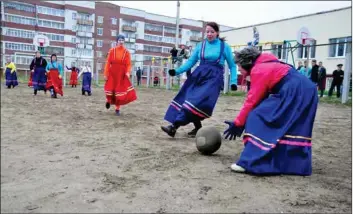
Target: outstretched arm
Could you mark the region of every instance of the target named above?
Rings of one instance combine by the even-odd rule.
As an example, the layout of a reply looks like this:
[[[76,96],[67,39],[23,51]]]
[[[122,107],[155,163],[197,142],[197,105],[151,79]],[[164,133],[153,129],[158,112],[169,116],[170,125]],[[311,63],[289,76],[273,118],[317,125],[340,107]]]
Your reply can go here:
[[[197,63],[199,59],[199,55],[202,43],[199,43],[195,49],[195,50],[192,55],[187,61],[186,63],[181,66],[177,69],[176,70],[176,74],[178,75],[183,73],[189,70]]]
[[[227,62],[228,66],[230,70],[230,84],[233,85],[237,85],[237,67],[235,63],[232,51],[229,45],[227,44],[225,44],[225,58]]]
[[[254,70],[252,70],[251,77],[251,89],[248,93],[244,103],[238,115],[235,119],[234,122],[237,126],[242,127],[244,126],[248,115],[251,110],[255,108],[258,104],[266,95],[268,91],[268,77],[262,73],[256,70],[260,70],[262,69],[260,66]]]

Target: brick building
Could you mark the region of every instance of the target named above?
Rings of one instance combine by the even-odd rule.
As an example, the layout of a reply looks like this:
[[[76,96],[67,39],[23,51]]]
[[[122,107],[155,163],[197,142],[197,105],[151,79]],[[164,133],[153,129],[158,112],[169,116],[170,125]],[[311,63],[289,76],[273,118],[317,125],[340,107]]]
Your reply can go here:
[[[151,59],[156,58],[154,65],[160,69],[160,59],[169,56],[171,48],[176,44],[176,18],[149,13],[145,11],[124,7],[105,2],[77,1],[45,1],[27,0],[25,1],[15,1],[1,2],[1,18],[2,22],[1,43],[2,59],[1,66],[3,66],[5,57],[10,55],[19,68],[27,68],[37,49],[33,43],[34,36],[41,33],[49,37],[50,47],[45,48],[44,56],[48,58],[53,53],[57,53],[59,61],[68,66],[73,65],[79,66],[88,62],[96,71],[100,71],[104,68],[105,58],[110,48],[116,44],[116,34],[124,34],[126,38],[125,45],[131,53],[134,66],[142,68],[151,64]],[[179,44],[194,48],[198,42],[202,40],[205,26],[205,21],[185,19],[181,18],[179,24]],[[221,30],[233,29],[231,27],[221,26]]]

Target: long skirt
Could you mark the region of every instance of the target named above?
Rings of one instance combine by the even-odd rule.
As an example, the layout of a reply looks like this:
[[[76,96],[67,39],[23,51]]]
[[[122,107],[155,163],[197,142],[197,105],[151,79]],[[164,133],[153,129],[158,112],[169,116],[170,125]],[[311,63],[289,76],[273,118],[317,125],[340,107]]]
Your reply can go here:
[[[116,63],[112,63],[110,70],[108,79],[105,84],[104,88],[106,96],[107,101],[111,104],[120,105],[124,105],[134,101],[137,99],[136,92],[129,79],[126,74],[127,69],[125,65]]]
[[[165,115],[164,119],[169,122],[175,124],[182,125],[186,125],[191,122],[201,121],[212,116],[213,111],[221,91],[223,88],[224,79],[223,81],[223,67],[215,63],[203,63],[195,69],[186,80],[182,87],[176,96],[172,101],[169,106]]]
[[[91,93],[91,81],[92,79],[91,74],[90,72],[87,72],[83,73],[82,87],[82,91],[85,92]]]
[[[70,76],[70,80],[69,85],[77,85],[78,83],[78,79],[77,81],[78,77],[78,73],[76,71],[72,71]]]
[[[46,85],[47,81],[46,71],[45,68],[39,67],[37,68],[35,68],[34,71],[32,79],[33,89],[36,90],[45,90]]]
[[[6,86],[9,87],[13,86],[14,87],[18,85],[17,75],[16,72],[11,73],[11,69],[10,68],[6,68],[5,74],[6,82]]]
[[[62,79],[59,78],[59,73],[57,69],[52,69],[48,72],[47,77],[48,75],[48,80],[46,85],[46,89],[49,90],[52,88],[54,89],[55,93],[60,94],[62,97],[63,95]]]
[[[250,112],[246,121],[243,142],[244,140],[245,147],[236,165],[243,167],[248,172],[254,174],[281,174],[304,175],[311,175],[312,171],[312,133],[318,102],[317,87],[307,77],[298,73],[295,69],[291,69],[287,75],[275,86],[268,98],[264,99],[257,107]]]

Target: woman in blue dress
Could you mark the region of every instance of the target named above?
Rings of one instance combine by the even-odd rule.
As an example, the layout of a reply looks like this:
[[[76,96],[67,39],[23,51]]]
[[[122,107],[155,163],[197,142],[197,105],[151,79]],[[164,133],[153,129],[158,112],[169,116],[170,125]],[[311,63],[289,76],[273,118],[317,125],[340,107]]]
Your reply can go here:
[[[179,75],[189,70],[200,60],[200,65],[191,74],[185,82],[176,97],[172,100],[166,113],[164,119],[172,124],[168,126],[161,126],[162,130],[172,137],[174,137],[178,128],[186,125],[193,122],[195,128],[187,134],[191,137],[194,137],[199,129],[202,127],[201,121],[212,116],[213,111],[221,91],[224,85],[224,81],[223,77],[224,73],[224,65],[226,60],[229,67],[231,75],[231,86],[232,90],[237,90],[237,71],[232,51],[229,45],[224,42],[224,39],[219,38],[219,25],[214,22],[210,22],[206,26],[207,39],[197,45],[192,55],[185,64],[175,70],[173,69],[169,70],[169,74],[172,76]]]
[[[36,56],[32,61],[30,67],[31,72],[33,73],[32,82],[34,91],[34,95],[37,95],[37,91],[42,90],[46,93],[46,85],[47,81],[46,70],[47,62],[41,55],[39,51],[36,51]]]
[[[12,62],[10,57],[8,57],[4,72],[5,77],[6,81],[6,85],[10,90],[11,86],[13,88],[18,85],[18,83],[16,71],[16,67],[14,63]]]

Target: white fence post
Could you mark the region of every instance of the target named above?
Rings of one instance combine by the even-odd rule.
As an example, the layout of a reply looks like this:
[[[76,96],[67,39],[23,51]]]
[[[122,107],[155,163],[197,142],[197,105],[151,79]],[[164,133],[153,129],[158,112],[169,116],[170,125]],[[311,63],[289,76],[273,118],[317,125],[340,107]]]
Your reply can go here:
[[[346,55],[345,64],[343,86],[342,98],[341,102],[344,103],[346,103],[348,101],[350,85],[350,79],[352,66],[352,62],[351,53],[347,53]]]
[[[147,81],[146,85],[147,83],[147,89],[150,85],[150,81],[151,73],[151,66],[148,66],[147,69]]]
[[[167,68],[168,66],[168,71],[166,73],[166,89],[169,90],[170,90],[170,78],[169,71],[171,68],[171,61],[168,61],[168,65]]]
[[[224,94],[228,93],[229,89],[229,69],[227,64],[225,64],[224,69],[224,87],[223,92]]]

